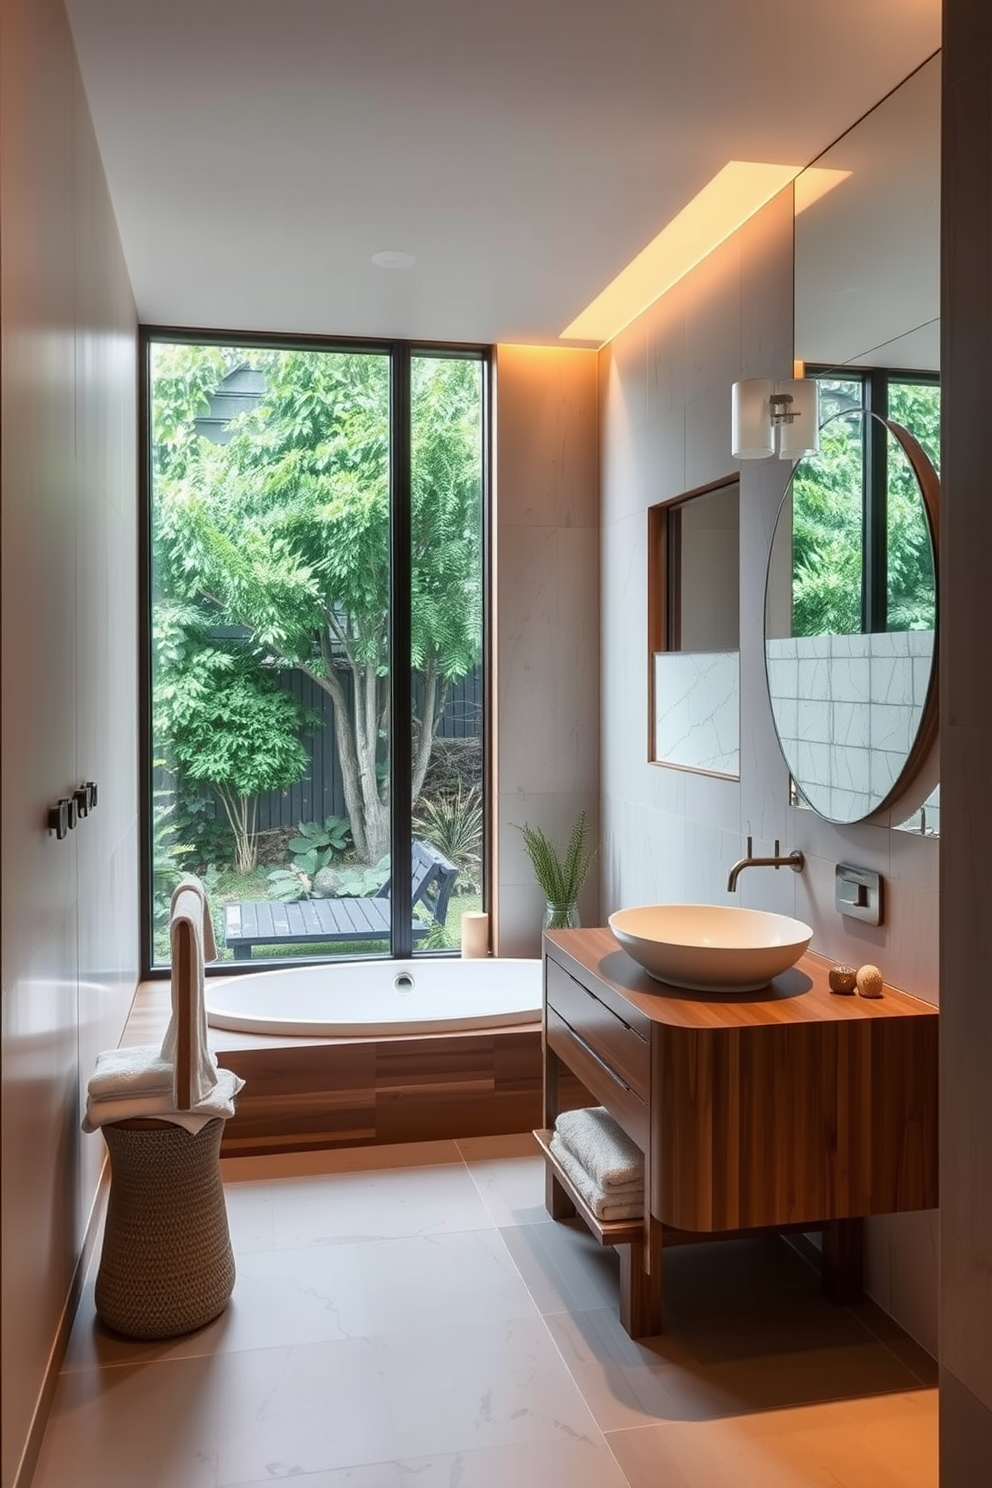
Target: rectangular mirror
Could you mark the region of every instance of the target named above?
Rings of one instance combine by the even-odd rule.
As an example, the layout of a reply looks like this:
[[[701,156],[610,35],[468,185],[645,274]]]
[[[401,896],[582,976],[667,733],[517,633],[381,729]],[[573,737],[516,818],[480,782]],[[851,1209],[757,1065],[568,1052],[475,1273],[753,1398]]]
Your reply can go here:
[[[735,479],[649,511],[650,687],[652,729],[648,755],[651,762],[735,778],[739,775],[739,481]]]
[[[939,471],[939,335],[940,55],[924,64],[831,147],[795,182],[795,358],[818,376],[828,375],[838,389],[854,378],[862,395],[862,407],[903,424],[922,444]],[[902,827],[935,835],[939,821],[939,791],[935,791]],[[889,621],[862,619],[846,629],[870,631],[902,629]],[[890,572],[887,585],[890,611],[894,606],[896,585]],[[881,591],[886,584],[884,572],[874,586]],[[899,550],[890,534],[889,549]],[[865,597],[854,596],[858,609]]]

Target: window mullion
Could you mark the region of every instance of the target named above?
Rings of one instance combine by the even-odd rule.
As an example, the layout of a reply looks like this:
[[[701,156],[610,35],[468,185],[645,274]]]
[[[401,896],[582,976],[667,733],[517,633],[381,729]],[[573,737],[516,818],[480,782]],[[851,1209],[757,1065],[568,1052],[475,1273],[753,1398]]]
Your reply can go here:
[[[390,797],[392,916],[392,956],[405,959],[412,954],[412,877],[411,866],[412,808],[411,798],[412,770],[411,562],[411,348],[403,342],[392,345],[390,417],[390,581],[391,599],[389,633],[391,713],[390,734]]]
[[[864,420],[865,441],[864,462],[864,547],[863,630],[868,633],[886,632],[887,627],[888,592],[887,511],[888,470],[887,465],[887,430],[870,416]],[[864,379],[865,404],[871,413],[882,419],[887,418],[887,385],[885,373],[873,370]]]

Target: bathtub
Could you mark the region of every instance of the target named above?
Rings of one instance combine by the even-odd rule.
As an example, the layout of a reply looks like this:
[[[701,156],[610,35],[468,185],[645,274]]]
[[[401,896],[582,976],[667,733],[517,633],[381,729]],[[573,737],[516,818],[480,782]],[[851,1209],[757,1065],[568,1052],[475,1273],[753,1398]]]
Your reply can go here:
[[[426,958],[412,960],[310,965],[209,980],[205,992],[209,1025],[229,1030],[277,1035],[364,1037],[478,1030],[539,1020],[542,1006],[542,965],[541,960]]]

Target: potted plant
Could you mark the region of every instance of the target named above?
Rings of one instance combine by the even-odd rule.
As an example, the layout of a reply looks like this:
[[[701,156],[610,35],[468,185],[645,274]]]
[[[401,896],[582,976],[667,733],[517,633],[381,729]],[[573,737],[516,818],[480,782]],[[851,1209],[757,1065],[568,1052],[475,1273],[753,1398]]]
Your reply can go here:
[[[577,902],[578,896],[597,850],[597,845],[588,846],[588,814],[583,810],[574,824],[563,854],[541,829],[533,829],[526,823],[519,828],[538,883],[546,896],[545,929],[575,928],[579,925]]]

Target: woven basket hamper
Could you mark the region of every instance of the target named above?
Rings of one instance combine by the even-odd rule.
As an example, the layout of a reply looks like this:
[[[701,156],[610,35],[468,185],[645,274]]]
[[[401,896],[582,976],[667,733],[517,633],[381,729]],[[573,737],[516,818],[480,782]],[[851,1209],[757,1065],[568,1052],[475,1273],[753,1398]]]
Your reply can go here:
[[[225,1308],[234,1286],[235,1268],[219,1166],[219,1149],[225,1121],[215,1118],[194,1135],[174,1124],[148,1120],[113,1123],[102,1128],[110,1153],[112,1175],[104,1241],[96,1285],[96,1309],[102,1322],[117,1333],[140,1339],[168,1338],[192,1331],[214,1319]]]

